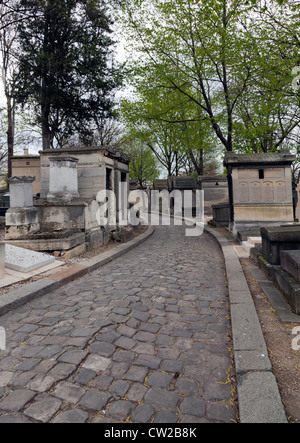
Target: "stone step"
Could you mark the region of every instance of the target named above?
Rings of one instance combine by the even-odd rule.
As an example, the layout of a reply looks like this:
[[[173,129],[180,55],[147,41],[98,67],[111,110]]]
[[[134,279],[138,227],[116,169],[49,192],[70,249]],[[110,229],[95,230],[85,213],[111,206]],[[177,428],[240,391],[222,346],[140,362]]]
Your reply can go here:
[[[262,242],[262,241],[261,237],[248,237],[247,240],[242,242],[242,245],[245,251],[249,253],[250,256],[250,250],[256,246],[257,244],[261,244]]]

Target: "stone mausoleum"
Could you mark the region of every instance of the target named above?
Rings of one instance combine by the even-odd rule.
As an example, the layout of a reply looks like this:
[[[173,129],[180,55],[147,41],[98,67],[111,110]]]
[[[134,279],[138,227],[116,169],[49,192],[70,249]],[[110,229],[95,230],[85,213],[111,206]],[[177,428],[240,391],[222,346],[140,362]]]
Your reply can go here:
[[[224,165],[227,169],[229,193],[230,215],[230,222],[229,227],[235,236],[239,233],[252,231],[254,234],[257,230],[260,236],[260,228],[270,225],[280,225],[294,222],[291,164],[297,158],[288,151],[282,151],[274,153],[246,154],[226,153],[224,161]]]
[[[118,221],[127,208],[127,197],[124,193],[128,190],[129,176],[129,160],[124,153],[115,151],[108,147],[98,147],[91,147],[58,149],[40,152],[40,198],[32,200],[32,184],[35,178],[25,176],[12,178],[10,182],[10,192],[12,204],[6,215],[6,239],[9,243],[38,251],[57,251],[63,254],[76,248],[79,254],[105,244],[112,233],[119,230]],[[104,190],[112,191],[116,196],[115,225],[100,226],[97,214],[101,203],[97,198],[98,193]],[[119,184],[121,183],[126,184],[120,192]]]

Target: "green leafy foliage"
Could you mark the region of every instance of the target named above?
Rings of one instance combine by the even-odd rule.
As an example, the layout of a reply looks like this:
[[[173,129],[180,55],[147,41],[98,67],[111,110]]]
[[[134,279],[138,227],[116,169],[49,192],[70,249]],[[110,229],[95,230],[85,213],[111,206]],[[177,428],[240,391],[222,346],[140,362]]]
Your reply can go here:
[[[160,172],[159,163],[151,150],[149,150],[148,146],[144,143],[137,137],[133,134],[132,134],[125,137],[122,143],[122,147],[123,151],[127,154],[130,160],[129,171],[130,179],[137,179],[140,187],[143,188],[148,184],[153,182],[154,179],[159,178]]]
[[[298,31],[299,11],[291,2],[272,0],[268,2],[233,0],[175,0],[168,2],[160,0],[129,0],[124,3],[124,28],[128,35],[128,44],[132,43],[131,70],[136,96],[131,100],[139,110],[133,114],[147,121],[150,115],[154,119],[178,125],[176,130],[186,135],[190,142],[198,139],[204,150],[209,149],[211,144],[222,146],[224,150],[242,152],[264,152],[293,147],[298,138],[300,117],[299,106],[299,91],[293,90],[292,68],[300,64]],[[185,129],[180,129],[179,120]]]

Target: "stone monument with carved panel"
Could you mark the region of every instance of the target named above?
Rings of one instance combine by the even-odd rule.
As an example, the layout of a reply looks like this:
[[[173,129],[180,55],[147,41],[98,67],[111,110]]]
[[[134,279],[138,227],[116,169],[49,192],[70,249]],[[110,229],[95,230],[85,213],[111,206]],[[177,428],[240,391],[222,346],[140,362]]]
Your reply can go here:
[[[290,223],[294,222],[291,164],[297,158],[288,151],[281,151],[274,153],[267,153],[237,154],[230,152],[225,155],[224,164],[227,170],[229,190],[230,210],[230,229],[235,235],[240,231],[253,231],[258,230],[263,226]]]

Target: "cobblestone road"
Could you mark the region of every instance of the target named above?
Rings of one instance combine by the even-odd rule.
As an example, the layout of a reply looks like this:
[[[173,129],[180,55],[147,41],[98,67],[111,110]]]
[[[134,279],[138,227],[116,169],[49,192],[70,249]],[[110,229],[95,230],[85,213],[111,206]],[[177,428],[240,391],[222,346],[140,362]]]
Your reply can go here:
[[[120,258],[56,291],[31,302],[0,317],[0,325],[7,330],[7,350],[0,355],[0,422],[94,422],[165,423],[230,422],[236,420],[235,393],[231,382],[232,368],[228,293],[226,289],[223,258],[215,240],[205,233],[200,237],[185,237],[183,227],[157,227],[154,235],[140,246]]]

